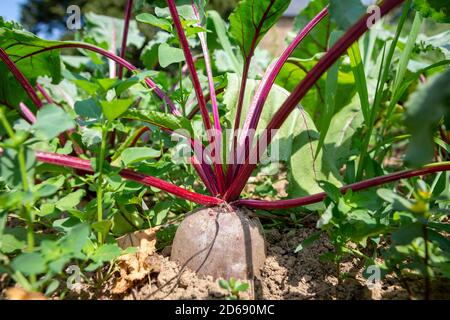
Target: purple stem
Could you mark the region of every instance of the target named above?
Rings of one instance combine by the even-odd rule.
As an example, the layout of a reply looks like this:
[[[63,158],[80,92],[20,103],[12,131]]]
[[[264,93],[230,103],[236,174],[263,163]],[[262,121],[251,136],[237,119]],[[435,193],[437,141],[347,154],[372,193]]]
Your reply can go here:
[[[178,36],[181,46],[183,50],[187,65],[191,74],[191,78],[193,85],[197,98],[205,127],[208,135],[209,142],[215,146],[214,138],[211,132],[212,127],[210,118],[209,114],[203,94],[203,92],[198,76],[193,59],[186,36],[183,29],[181,22],[174,0],[167,0],[169,8]],[[217,183],[216,179],[213,181],[209,181],[210,184]],[[221,172],[218,169],[216,173]]]
[[[242,109],[245,96],[245,92],[246,86],[248,79],[249,70],[254,52],[256,48],[258,39],[265,21],[275,1],[272,1],[266,9],[261,18],[259,24],[255,28],[255,32],[248,52],[246,55],[244,49],[241,50],[244,52],[245,58],[241,82],[236,112],[234,124],[234,130],[230,152],[231,152],[231,156],[234,161],[229,161],[230,165],[228,166],[227,179],[228,182],[232,180],[235,175],[237,162],[236,163],[237,156],[236,154],[238,141],[237,143],[238,136],[236,136],[240,126]]]
[[[189,139],[190,144],[191,148],[194,152],[194,157],[190,157],[196,160],[197,162],[191,161],[200,178],[211,193],[214,196],[218,194],[216,187],[211,188],[208,186],[214,185],[215,187],[216,182],[215,180],[216,178],[213,171],[204,158],[205,151],[205,147],[200,140],[190,137],[192,136],[185,135],[178,133],[180,135],[184,138]],[[174,131],[158,123],[152,122],[150,121],[140,120],[156,126],[160,128],[165,132],[173,135]],[[126,119],[135,120],[139,120],[132,117],[125,116]],[[144,132],[145,128],[142,128],[140,134]]]
[[[361,182],[355,183],[345,186],[340,189],[342,194],[344,194],[349,190],[356,192],[403,179],[419,176],[422,176],[438,172],[450,170],[450,163],[438,163],[420,169],[408,170],[387,175],[366,180]],[[281,209],[285,209],[308,205],[321,202],[328,196],[325,192],[313,195],[295,199],[273,201],[253,200],[247,199],[239,200],[234,203],[235,205],[244,206],[249,208],[270,210]]]
[[[219,193],[223,194],[225,190],[224,174],[220,159],[221,159],[222,131],[221,127],[217,100],[212,70],[211,65],[210,57],[208,49],[206,36],[206,32],[200,32],[198,35],[199,37],[203,53],[207,75],[210,93],[210,99],[212,108],[215,132],[214,133],[214,154],[213,158],[220,160],[218,161],[214,161],[215,165],[214,166],[217,178]],[[193,0],[192,3],[192,7],[198,21],[199,21],[198,25],[201,26],[201,19],[198,10]]]
[[[35,52],[33,52],[20,58],[18,61],[20,61],[29,57],[35,55],[48,51],[67,48],[76,48],[83,49],[95,52],[100,54],[114,61],[122,66],[132,72],[139,69],[124,59],[108,51],[90,44],[82,43],[78,43],[72,42],[49,47],[47,47]],[[156,84],[153,80],[146,76],[145,80],[146,84],[151,88],[152,88],[156,95],[168,105],[172,113],[177,116],[181,116],[181,114],[170,99]]]
[[[140,183],[144,185],[154,187],[184,199],[203,205],[211,206],[223,203],[221,199],[201,194],[195,193],[172,184],[158,178],[146,175],[125,169],[119,172],[123,178]],[[84,171],[92,174],[94,171],[89,160],[80,159],[80,158],[38,151],[36,155],[37,160],[41,162],[52,164],[59,166],[68,167]]]
[[[183,29],[180,18],[178,14],[174,0],[167,0],[169,8],[178,36],[181,46],[183,50],[187,65],[189,69],[194,88],[200,108],[206,130],[210,133],[209,131],[212,127],[211,122],[201,86],[195,67],[193,59],[186,36]]]
[[[125,57],[127,46],[127,42],[129,30],[129,28],[132,12],[133,4],[133,0],[128,0],[125,11],[124,26],[122,41],[122,45],[120,55],[120,56],[123,60]],[[119,79],[123,79],[123,69],[120,65],[119,67],[118,74]]]
[[[300,31],[293,41],[286,49],[279,58],[279,59],[270,65],[259,85],[255,93],[244,124],[242,132],[240,137],[238,153],[237,154],[238,164],[243,160],[243,155],[248,154],[249,149],[253,142],[251,136],[247,143],[244,143],[244,139],[248,136],[248,132],[257,128],[262,112],[265,103],[269,95],[271,89],[279,73],[286,62],[293,52],[298,46],[309,34],[328,14],[328,5],[312,20],[306,25],[304,29]],[[238,169],[239,170],[240,165],[238,165]]]
[[[7,53],[1,48],[0,49],[0,59],[5,63],[8,68],[12,73],[16,79],[22,86],[30,98],[37,108],[41,108],[43,105],[30,82],[26,78],[23,74],[17,67],[14,62],[10,59]]]
[[[32,111],[24,104],[26,103],[20,102],[19,106],[24,117],[30,124],[34,124],[36,122],[36,118]]]
[[[246,157],[245,163],[228,189],[224,197],[226,201],[236,200],[242,191],[248,179],[256,167],[255,163],[249,163],[249,159],[254,157],[259,152],[258,147],[259,145],[267,147],[273,137],[272,133],[281,127],[281,126],[290,114],[296,107],[301,100],[322,76],[348,48],[364,34],[368,29],[368,25],[367,21],[371,15],[366,14],[348,30],[344,36],[327,52],[294,90],[274,116],[266,129],[267,135],[267,143],[263,144],[261,139],[251,151],[252,154]],[[380,6],[381,17],[383,16],[402,3],[405,0],[385,0]]]

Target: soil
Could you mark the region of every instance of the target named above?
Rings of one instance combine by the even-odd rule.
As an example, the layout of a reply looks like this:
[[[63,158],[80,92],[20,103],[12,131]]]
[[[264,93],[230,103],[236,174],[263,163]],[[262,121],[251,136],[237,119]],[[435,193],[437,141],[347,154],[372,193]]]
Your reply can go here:
[[[312,299],[316,300],[329,299],[351,300],[358,299],[423,299],[423,281],[412,276],[405,282],[400,283],[395,277],[389,276],[374,286],[369,288],[366,280],[362,274],[364,267],[359,259],[355,258],[344,261],[340,264],[340,273],[347,275],[340,280],[336,277],[337,269],[334,264],[322,261],[321,255],[328,252],[332,252],[333,248],[325,234],[312,245],[297,253],[294,252],[299,243],[315,232],[314,221],[309,222],[310,227],[282,231],[274,229],[266,232],[267,248],[267,259],[261,273],[261,278],[254,281],[252,290],[241,294],[240,298],[304,300]],[[121,276],[120,272],[115,272],[111,278],[99,290],[94,290],[92,286],[82,284],[66,295],[65,299],[120,299],[131,300],[164,299],[184,300],[189,299],[224,299],[230,294],[225,290],[212,277],[200,276],[187,268],[182,268],[176,263],[169,260],[170,248],[168,247],[160,252],[154,253],[146,259],[148,273],[145,277],[141,277],[125,292],[121,294],[112,293]],[[437,281],[432,283],[432,299],[450,299],[450,281],[441,282]]]
[[[312,227],[303,229],[279,231],[275,229],[266,232],[267,246],[267,259],[261,273],[261,277],[253,283],[255,290],[241,294],[240,299],[248,299],[253,297],[257,299],[279,299],[302,300],[312,299],[316,300],[329,299],[351,300],[356,299],[423,299],[423,280],[416,279],[412,276],[406,283],[400,283],[396,278],[391,276],[369,288],[367,282],[362,273],[365,268],[357,258],[347,260],[340,264],[340,273],[346,275],[345,279],[338,280],[336,266],[332,263],[321,261],[320,256],[326,252],[330,252],[334,249],[324,234],[313,245],[297,253],[294,252],[299,243],[317,231]],[[127,293],[120,295],[112,295],[106,287],[101,295],[102,299],[131,299],[135,300],[156,299],[224,299],[228,296],[228,292],[220,287],[212,277],[199,276],[187,268],[182,268],[174,262],[169,260],[170,249],[166,248],[161,254],[157,254],[152,257],[155,267],[148,277],[136,284]],[[450,282],[433,282],[431,299],[448,299],[450,295]],[[411,292],[409,295],[406,285]]]

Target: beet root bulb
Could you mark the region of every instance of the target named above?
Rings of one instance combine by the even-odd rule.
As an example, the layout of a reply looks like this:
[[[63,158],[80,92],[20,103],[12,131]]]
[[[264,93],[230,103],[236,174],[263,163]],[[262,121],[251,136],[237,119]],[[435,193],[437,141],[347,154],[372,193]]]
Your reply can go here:
[[[182,267],[186,267],[202,275],[209,275],[216,279],[220,278],[229,279],[253,280],[254,277],[259,277],[266,258],[266,250],[262,227],[258,219],[249,217],[250,211],[242,208],[234,209],[223,207],[201,208],[188,215],[180,225],[176,233],[172,247],[171,260],[178,262]]]

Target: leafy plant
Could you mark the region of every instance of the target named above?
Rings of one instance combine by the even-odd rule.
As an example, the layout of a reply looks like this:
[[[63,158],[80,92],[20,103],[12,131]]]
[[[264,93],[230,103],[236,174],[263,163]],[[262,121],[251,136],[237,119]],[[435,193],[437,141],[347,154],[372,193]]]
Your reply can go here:
[[[223,279],[220,279],[219,282],[220,287],[224,289],[229,291],[229,295],[226,300],[239,300],[240,298],[240,294],[243,292],[247,291],[249,287],[249,285],[250,284],[241,282],[233,278],[231,278],[227,281]]]
[[[430,16],[442,22],[446,21],[446,8],[430,1],[386,0],[379,3],[380,19],[404,3],[394,34],[391,26],[379,20],[386,33],[371,27],[372,16],[362,1],[352,1],[351,11],[340,1],[312,0],[296,20],[298,32],[280,56],[269,63],[258,55],[258,44],[279,19],[290,2],[285,0],[241,1],[231,15],[229,28],[217,13],[205,11],[204,1],[198,0],[178,5],[174,0],[159,1],[153,12],[136,15],[136,21],[161,29],[143,51],[142,64],[150,69],[159,64],[158,71],[142,71],[125,59],[127,46],[143,44],[132,19],[134,3],[129,0],[120,26],[124,33],[112,42],[121,42],[121,49],[106,40],[102,31],[117,24],[108,17],[91,16],[85,30],[76,37],[85,41],[49,41],[41,39],[13,23],[0,20],[0,119],[3,126],[0,163],[1,183],[0,240],[1,260],[14,280],[30,290],[47,290],[48,295],[56,290],[51,277],[61,274],[69,261],[78,261],[88,271],[95,271],[122,253],[113,237],[144,228],[160,226],[194,209],[194,204],[212,207],[228,206],[267,210],[279,210],[306,206],[321,213],[317,226],[327,233],[336,250],[328,258],[338,265],[347,253],[372,261],[373,257],[348,244],[355,243],[364,247],[382,234],[396,232],[398,226],[387,211],[371,207],[364,190],[401,180],[449,170],[450,151],[446,107],[448,92],[443,89],[448,76],[448,48],[440,36],[419,42],[424,17]],[[287,165],[288,198],[276,200],[239,199],[252,174],[263,172],[264,154],[271,144],[280,146],[279,161]],[[397,171],[385,165],[411,136],[409,163],[423,166],[435,156],[436,162],[423,167]],[[425,249],[427,255],[423,276],[431,278],[430,263],[446,261],[445,247]],[[26,240],[5,228],[10,215],[25,223]],[[268,178],[254,190],[258,195],[275,197],[276,193]],[[230,279],[225,288],[236,298],[249,287]],[[408,37],[402,39],[413,5],[417,10]],[[34,239],[48,227],[56,233],[51,239]],[[411,223],[427,230],[430,220],[414,218]],[[391,254],[386,261],[398,266],[405,257]],[[402,252],[414,249],[420,258],[420,244],[409,242]],[[170,243],[173,229],[161,233],[163,243]],[[404,106],[407,110],[406,126],[412,135],[403,133]],[[187,150],[189,162],[178,162],[179,154]],[[297,248],[302,249],[318,238],[316,234]],[[67,49],[77,50],[78,56],[61,55]],[[418,81],[427,82],[415,92]],[[433,112],[424,111],[432,101]],[[427,234],[422,234],[423,242],[428,245]],[[73,242],[81,235],[85,241]]]

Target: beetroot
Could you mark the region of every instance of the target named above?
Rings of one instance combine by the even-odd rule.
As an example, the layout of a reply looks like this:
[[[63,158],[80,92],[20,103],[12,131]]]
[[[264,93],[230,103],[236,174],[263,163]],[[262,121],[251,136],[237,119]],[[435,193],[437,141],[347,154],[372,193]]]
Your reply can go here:
[[[254,276],[259,277],[266,258],[266,249],[262,226],[258,219],[249,217],[250,211],[242,208],[236,209],[225,206],[203,208],[188,215],[180,225],[176,233],[172,248],[171,259],[177,262],[183,267],[187,267],[200,274],[227,279],[231,277],[244,280],[253,280]]]

